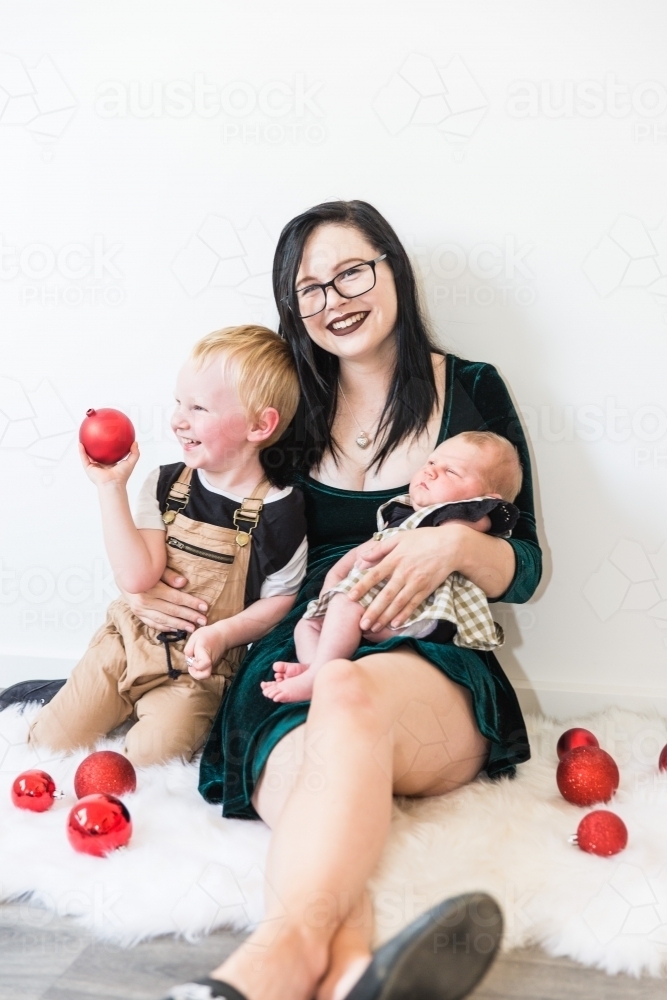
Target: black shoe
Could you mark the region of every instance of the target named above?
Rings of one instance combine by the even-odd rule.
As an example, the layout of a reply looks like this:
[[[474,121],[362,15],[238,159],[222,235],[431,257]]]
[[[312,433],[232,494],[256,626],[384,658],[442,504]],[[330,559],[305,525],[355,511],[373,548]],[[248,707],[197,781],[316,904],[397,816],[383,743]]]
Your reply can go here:
[[[417,919],[403,931],[375,952],[371,962],[360,979],[348,994],[346,1000],[463,1000],[481,980],[496,957],[502,935],[502,916],[496,901],[483,893],[474,893],[444,901]],[[228,1000],[248,1000],[239,991],[218,980],[204,979],[175,987],[163,1000],[212,1000],[219,997]]]
[[[222,1000],[247,1000],[247,998],[236,989],[221,981],[208,978],[182,984],[173,988],[162,1000],[213,1000],[218,997]]]
[[[502,936],[502,917],[499,907],[491,897],[481,893],[464,895],[444,901],[417,919],[403,931],[375,952],[370,964],[345,1000],[460,1000],[471,992],[483,977],[495,958]]]
[[[51,701],[66,682],[65,678],[57,680],[30,680],[14,684],[0,693],[0,711],[14,704],[21,704],[36,703],[43,705]]]

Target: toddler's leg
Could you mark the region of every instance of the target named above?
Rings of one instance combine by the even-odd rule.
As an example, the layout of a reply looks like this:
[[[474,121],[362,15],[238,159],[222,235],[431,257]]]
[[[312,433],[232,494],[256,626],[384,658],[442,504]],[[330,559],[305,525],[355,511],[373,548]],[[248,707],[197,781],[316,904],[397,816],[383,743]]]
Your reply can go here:
[[[111,623],[106,623],[94,637],[88,649],[73,671],[67,682],[50,702],[41,709],[31,726],[29,742],[65,752],[82,747],[92,748],[98,740],[122,723],[131,715],[133,708],[131,701],[119,693],[118,682],[126,668],[126,654],[122,638]]]
[[[187,673],[174,680],[169,680],[145,693],[136,703],[137,722],[129,731],[126,738],[126,754],[135,766],[147,766],[177,757],[189,761],[205,741],[221,701],[226,679],[218,674],[204,681],[196,681]]]
[[[278,681],[261,683],[264,695],[277,702],[289,702],[309,700],[312,694],[314,678],[321,666],[333,659],[349,658],[359,645],[361,636],[360,623],[364,609],[358,602],[351,602],[346,594],[336,593],[331,599],[324,619],[316,652],[307,670],[297,676]]]
[[[300,674],[306,671],[316,653],[324,617],[308,619],[301,618],[294,629],[294,638],[296,650],[297,662],[283,661],[276,661],[273,666],[276,680],[280,680]]]

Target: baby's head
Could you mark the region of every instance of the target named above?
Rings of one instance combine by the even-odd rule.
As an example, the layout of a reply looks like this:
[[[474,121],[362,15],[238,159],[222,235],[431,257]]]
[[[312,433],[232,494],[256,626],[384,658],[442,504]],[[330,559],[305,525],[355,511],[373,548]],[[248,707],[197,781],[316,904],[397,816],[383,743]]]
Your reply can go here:
[[[410,495],[413,507],[420,508],[436,504],[487,496],[513,501],[521,489],[522,479],[522,469],[516,448],[505,438],[489,431],[468,431],[447,439],[432,452],[426,463],[413,477],[410,484]]]
[[[183,448],[184,460],[189,467],[218,472],[233,463],[249,444],[260,450],[268,447],[279,439],[296,412],[300,391],[292,353],[286,342],[270,329],[256,325],[244,325],[215,331],[197,342],[177,378],[175,410],[172,419],[172,428]]]

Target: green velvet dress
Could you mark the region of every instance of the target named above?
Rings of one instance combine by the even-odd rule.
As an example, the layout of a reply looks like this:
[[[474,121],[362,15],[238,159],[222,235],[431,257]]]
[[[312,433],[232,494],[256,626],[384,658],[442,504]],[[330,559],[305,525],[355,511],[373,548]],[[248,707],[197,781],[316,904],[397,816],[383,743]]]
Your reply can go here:
[[[295,660],[293,629],[311,599],[318,595],[326,572],[347,550],[369,539],[376,529],[377,506],[408,489],[400,485],[384,491],[355,492],[331,488],[305,476],[299,484],[305,496],[309,550],[307,573],[291,613],[263,639],[252,647],[241,665],[217,715],[202,756],[199,791],[208,801],[222,803],[225,817],[257,818],[250,799],[269,754],[284,735],[307,720],[309,702],[277,704],[263,696],[259,681],[273,679],[272,663],[277,660]],[[515,604],[529,600],[541,576],[541,553],[536,533],[529,454],[521,424],[502,379],[493,366],[464,360],[450,354],[446,360],[446,395],[439,442],[466,430],[492,430],[506,437],[518,447],[524,471],[523,489],[515,501],[521,514],[510,541],[516,555],[516,572],[508,589],[501,599]],[[470,689],[477,723],[482,734],[491,742],[485,770],[490,777],[514,773],[515,766],[531,756],[524,722],[514,690],[493,654],[418,639],[397,637],[377,644],[361,643],[354,659],[408,645],[454,681]]]

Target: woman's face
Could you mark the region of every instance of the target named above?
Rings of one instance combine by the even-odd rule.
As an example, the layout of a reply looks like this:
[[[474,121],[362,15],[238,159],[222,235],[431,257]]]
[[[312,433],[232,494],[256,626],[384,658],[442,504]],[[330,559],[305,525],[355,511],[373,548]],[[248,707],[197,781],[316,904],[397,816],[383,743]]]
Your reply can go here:
[[[327,289],[327,305],[323,311],[303,321],[308,334],[318,346],[342,359],[357,360],[372,356],[393,346],[397,309],[396,289],[391,269],[385,259],[376,265],[376,284],[370,291],[351,299],[344,298],[332,287]],[[296,291],[314,283],[325,283],[350,267],[373,259],[385,252],[383,247],[374,247],[357,228],[335,224],[326,224],[317,228],[306,242],[296,284]]]

